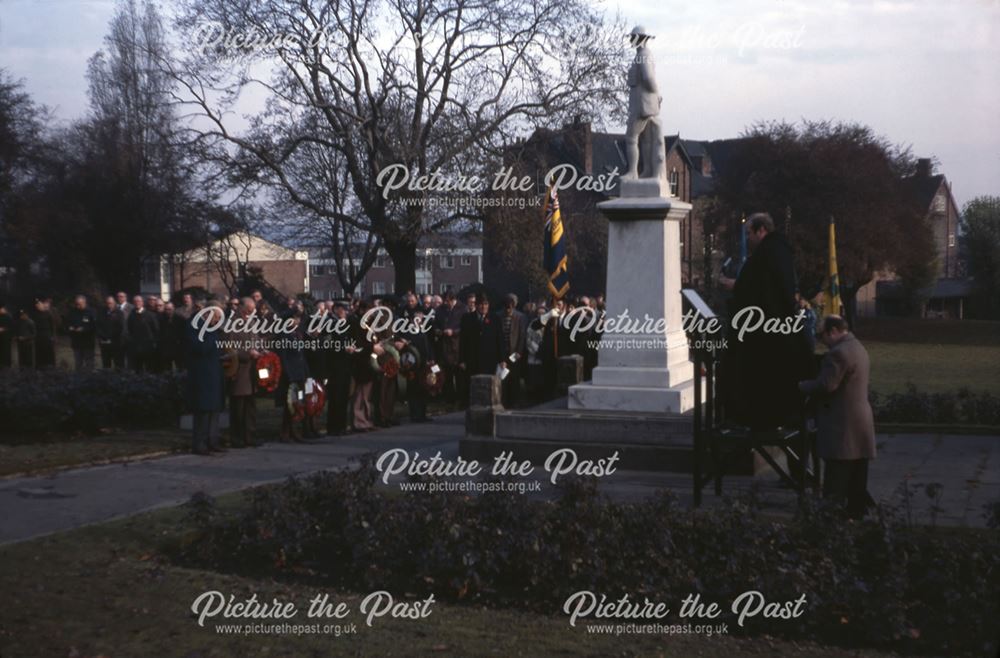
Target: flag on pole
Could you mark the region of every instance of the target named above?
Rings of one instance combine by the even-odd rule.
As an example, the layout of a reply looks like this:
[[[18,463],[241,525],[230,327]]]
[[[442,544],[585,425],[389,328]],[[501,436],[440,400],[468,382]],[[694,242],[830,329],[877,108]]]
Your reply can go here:
[[[836,250],[835,227],[835,220],[831,215],[829,225],[829,263],[828,290],[826,291],[827,301],[825,305],[825,313],[830,314],[843,315],[843,307],[839,291],[839,283]]]
[[[564,233],[557,194],[556,190],[550,186],[547,192],[544,206],[545,230],[544,255],[544,264],[545,270],[548,275],[548,290],[556,300],[560,299],[569,291],[569,283],[567,267],[567,257],[563,240]]]

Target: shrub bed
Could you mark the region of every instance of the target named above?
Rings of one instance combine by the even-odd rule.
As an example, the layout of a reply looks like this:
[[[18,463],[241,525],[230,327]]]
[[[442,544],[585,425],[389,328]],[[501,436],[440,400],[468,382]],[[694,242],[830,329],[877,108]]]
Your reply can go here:
[[[333,586],[364,592],[383,589],[444,600],[523,608],[556,615],[568,595],[584,589],[609,596],[668,601],[674,614],[681,599],[693,592],[724,607],[746,590],[759,590],[770,600],[784,601],[807,595],[807,613],[794,620],[753,619],[744,629],[730,623],[730,632],[781,635],[846,646],[870,646],[925,653],[976,654],[993,651],[1000,585],[1000,532],[907,527],[889,518],[858,523],[841,521],[838,512],[807,500],[791,523],[760,517],[753,499],[733,500],[713,510],[682,510],[667,496],[641,503],[616,504],[599,497],[592,482],[578,481],[565,487],[555,502],[532,501],[512,493],[470,497],[416,494],[385,496],[376,488],[376,471],[367,463],[358,472],[317,475],[250,492],[246,511],[223,514],[208,496],[196,496],[189,504],[191,521],[182,540],[165,548],[180,563],[242,573],[308,577]]]
[[[159,375],[101,369],[88,372],[76,372],[57,369],[0,371],[0,416],[5,420],[0,425],[0,434],[30,434],[50,432],[95,432],[102,428],[113,427],[145,428],[162,426],[174,422],[183,406],[183,373],[171,373]]]
[[[1000,398],[986,392],[976,393],[967,388],[962,388],[953,393],[924,393],[919,391],[911,383],[906,392],[883,395],[873,392],[871,396],[871,403],[876,421],[883,423],[916,423],[1000,426]]]

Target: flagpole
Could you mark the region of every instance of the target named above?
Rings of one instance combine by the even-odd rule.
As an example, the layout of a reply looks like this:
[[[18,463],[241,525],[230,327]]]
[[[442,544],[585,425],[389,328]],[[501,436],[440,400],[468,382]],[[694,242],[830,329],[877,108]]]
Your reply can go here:
[[[746,224],[747,219],[745,215],[742,215],[740,223],[740,258],[737,270],[738,273],[742,268],[747,258],[748,247],[747,247]]]
[[[552,309],[554,315],[552,316],[555,321],[555,325],[553,329],[554,357],[558,360],[558,340],[559,318],[557,313],[557,299],[553,294]]]

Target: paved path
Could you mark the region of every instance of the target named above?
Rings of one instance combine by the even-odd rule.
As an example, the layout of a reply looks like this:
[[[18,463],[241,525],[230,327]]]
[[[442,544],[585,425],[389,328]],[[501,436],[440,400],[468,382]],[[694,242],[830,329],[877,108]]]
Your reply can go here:
[[[440,450],[444,458],[457,458],[458,440],[464,431],[462,414],[449,414],[424,425],[407,424],[381,431],[322,440],[308,444],[269,443],[258,449],[232,450],[220,456],[209,458],[187,455],[70,470],[49,475],[0,480],[0,544],[14,542],[185,502],[196,491],[218,495],[321,470],[348,467],[354,457],[397,447],[429,456]],[[910,483],[909,511],[914,522],[977,526],[984,525],[983,504],[1000,500],[1000,437],[917,435],[879,435],[879,458],[872,463],[869,479],[871,493],[878,500],[905,508],[906,504],[902,483]],[[675,492],[681,504],[691,505],[690,476],[685,474],[620,471],[601,479],[601,490],[616,499],[641,499],[664,487]],[[772,474],[755,477],[729,477],[723,482],[726,494],[757,486],[767,510],[789,511],[794,508],[794,493],[778,486]],[[940,483],[939,512],[932,512],[933,501],[924,493],[927,484]],[[543,480],[541,496],[553,495],[544,470],[540,468],[528,480]],[[716,503],[715,495],[706,487],[705,505]]]

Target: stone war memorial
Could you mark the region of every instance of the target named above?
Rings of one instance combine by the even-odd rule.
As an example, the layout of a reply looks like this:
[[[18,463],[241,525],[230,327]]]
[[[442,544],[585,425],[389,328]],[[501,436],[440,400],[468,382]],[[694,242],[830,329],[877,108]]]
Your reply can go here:
[[[1000,656],[1000,125],[1000,2],[774,3],[605,4],[596,0],[267,0],[117,0],[113,2],[0,2],[0,658],[526,657]]]
[[[633,317],[665,320],[665,332],[641,334],[605,334],[592,382],[570,387],[567,406],[575,410],[685,413],[693,407],[693,370],[688,353],[688,340],[681,323],[680,220],[692,207],[671,195],[665,168],[663,135],[659,124],[663,99],[658,90],[652,56],[646,51],[650,36],[639,26],[631,34],[637,53],[628,73],[629,95],[626,139],[629,169],[620,184],[620,198],[601,203],[598,208],[609,219],[607,296],[609,300],[608,315],[614,317],[627,310]]]
[[[626,138],[628,169],[620,182],[619,197],[599,204],[598,209],[608,218],[607,317],[617,317],[624,313],[643,322],[643,332],[604,333],[591,381],[570,384],[564,399],[537,409],[503,411],[489,398],[490,384],[482,382],[483,404],[470,408],[470,435],[463,443],[463,455],[493,457],[507,449],[539,457],[562,443],[576,446],[580,453],[593,456],[618,449],[625,464],[634,468],[675,469],[689,472],[693,465],[693,441],[694,371],[682,322],[680,251],[680,220],[692,207],[671,194],[665,168],[661,115],[663,103],[649,46],[651,37],[643,27],[636,27],[628,37],[636,55],[628,70],[628,110]],[[574,381],[574,357],[567,357],[564,369]]]

